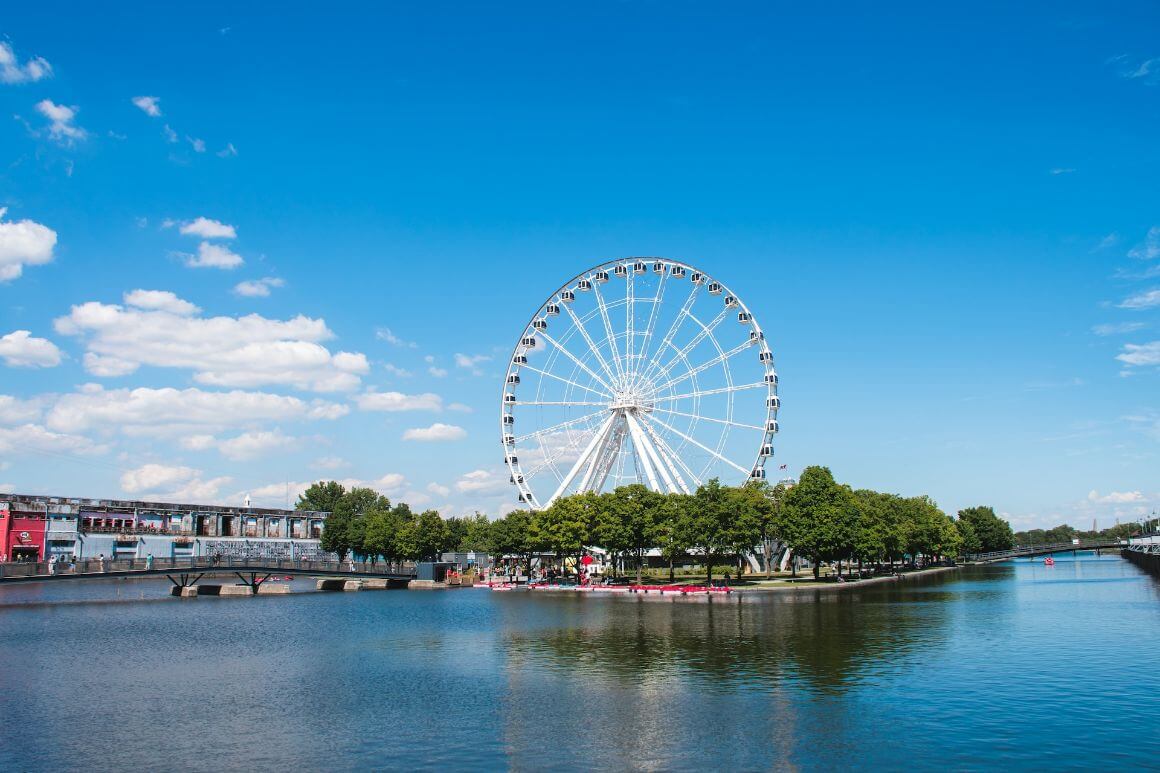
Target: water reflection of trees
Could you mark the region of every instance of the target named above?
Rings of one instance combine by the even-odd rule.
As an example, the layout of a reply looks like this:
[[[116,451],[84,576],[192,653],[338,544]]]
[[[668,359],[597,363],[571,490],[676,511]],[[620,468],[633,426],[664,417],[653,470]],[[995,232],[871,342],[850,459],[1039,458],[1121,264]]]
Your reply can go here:
[[[917,583],[868,586],[865,590],[784,592],[706,599],[669,599],[642,597],[594,600],[572,607],[573,615],[554,625],[509,627],[506,642],[509,665],[518,668],[538,666],[571,675],[607,677],[635,684],[676,676],[697,679],[707,689],[773,688],[786,682],[823,693],[840,693],[859,678],[895,663],[914,647],[939,641],[949,613],[944,601],[955,594],[940,590],[955,577],[942,574]]]

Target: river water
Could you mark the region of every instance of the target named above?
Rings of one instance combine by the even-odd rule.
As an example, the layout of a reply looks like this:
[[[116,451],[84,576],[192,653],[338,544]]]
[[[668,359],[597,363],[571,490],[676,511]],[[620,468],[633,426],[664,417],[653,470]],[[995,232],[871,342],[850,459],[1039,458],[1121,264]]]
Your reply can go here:
[[[0,586],[0,770],[183,770],[518,769],[939,769],[1160,767],[1160,584],[1119,557],[1059,557],[1054,568],[1027,561],[952,571],[920,579],[839,592],[795,591],[707,599],[591,598],[532,592],[496,593],[484,590],[305,593],[282,597],[172,599],[158,581],[124,580]]]

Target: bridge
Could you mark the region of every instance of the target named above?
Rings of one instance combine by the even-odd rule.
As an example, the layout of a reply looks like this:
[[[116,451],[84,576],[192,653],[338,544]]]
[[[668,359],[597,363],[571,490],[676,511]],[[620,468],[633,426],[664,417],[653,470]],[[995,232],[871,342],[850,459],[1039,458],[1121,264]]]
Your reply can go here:
[[[275,576],[308,576],[349,579],[383,579],[388,581],[409,582],[417,577],[414,564],[361,563],[349,561],[330,561],[216,557],[185,557],[181,558],[166,558],[92,559],[58,562],[54,565],[44,562],[22,562],[0,563],[0,585],[7,583],[58,581],[93,579],[152,577],[166,577],[176,586],[183,588],[193,586],[207,574],[233,573],[256,594],[261,583]]]
[[[975,554],[964,557],[968,560],[979,563],[990,563],[1004,561],[1024,557],[1032,557],[1048,555],[1058,553],[1095,550],[1117,550],[1127,547],[1126,543],[1119,539],[1113,538],[1079,540],[1074,542],[1046,544],[1027,546],[1019,546],[1009,550]]]

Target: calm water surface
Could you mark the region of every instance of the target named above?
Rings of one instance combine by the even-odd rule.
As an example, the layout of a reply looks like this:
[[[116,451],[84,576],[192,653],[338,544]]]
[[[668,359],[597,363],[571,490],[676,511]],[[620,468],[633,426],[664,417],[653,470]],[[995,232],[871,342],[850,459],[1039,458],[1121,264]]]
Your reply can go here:
[[[1117,557],[1060,558],[1054,568],[1027,562],[976,568],[851,592],[754,594],[727,599],[581,598],[564,594],[394,591],[194,600],[171,599],[159,582],[116,580],[0,587],[0,770],[124,769],[147,770],[310,770],[471,768],[714,769],[978,769],[1111,767],[1160,768],[1160,584]]]

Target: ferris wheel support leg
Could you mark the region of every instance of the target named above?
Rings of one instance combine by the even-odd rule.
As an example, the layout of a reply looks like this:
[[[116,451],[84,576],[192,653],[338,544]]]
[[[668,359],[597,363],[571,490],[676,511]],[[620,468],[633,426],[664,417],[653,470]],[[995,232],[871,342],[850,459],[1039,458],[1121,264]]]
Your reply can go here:
[[[585,473],[581,481],[578,491],[589,491],[594,489],[591,485],[597,473],[602,467],[605,459],[611,452],[610,448],[615,441],[617,426],[617,420],[614,413],[610,418],[611,420],[603,431],[604,437],[591,454]]]
[[[692,493],[678,469],[678,461],[682,467],[683,464],[675,454],[647,421],[641,421],[640,424],[652,442],[660,458],[670,471],[680,490],[687,494]],[[685,466],[686,473],[695,481],[695,475]]]
[[[634,439],[638,440],[638,448],[643,448],[646,458],[651,462],[651,466],[659,473],[670,493],[682,493],[674,481],[667,466],[662,460],[655,446],[650,439],[643,424],[630,414],[625,414],[635,432]],[[661,491],[658,486],[656,490]]]
[[[544,506],[549,506],[567,490],[592,453],[600,444],[605,437],[614,420],[615,416],[611,414],[604,422],[575,463],[554,494]]]
[[[650,486],[655,491],[662,491],[661,487],[658,485],[656,473],[654,469],[649,446],[638,423],[631,413],[626,411],[624,415],[629,428],[632,439],[637,451],[637,455],[641,462]]]

